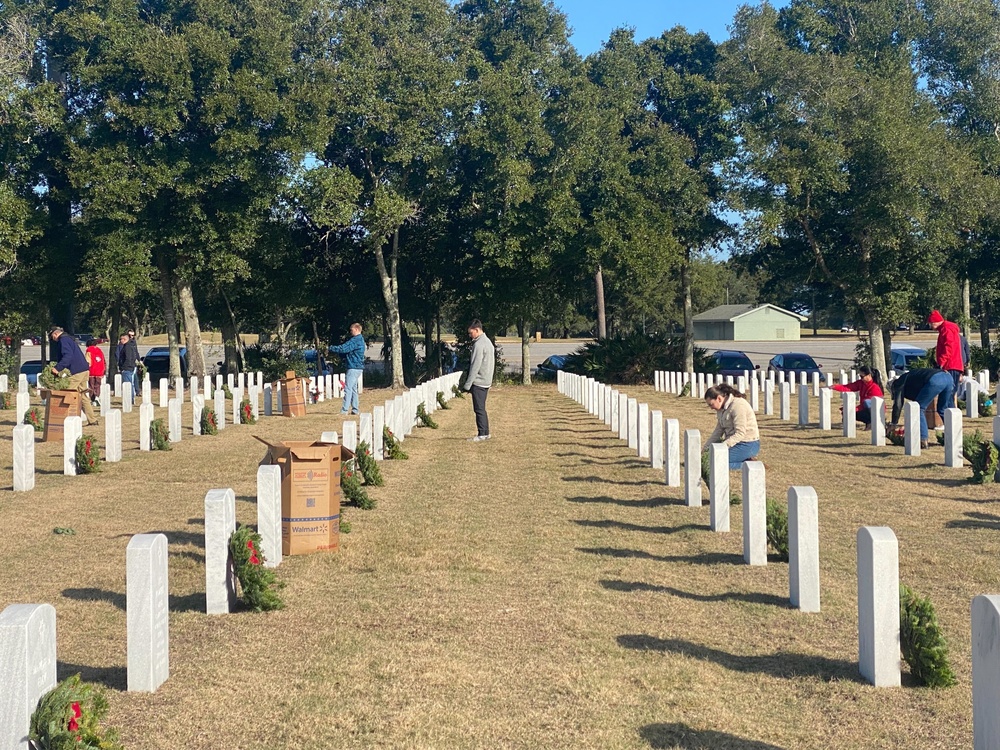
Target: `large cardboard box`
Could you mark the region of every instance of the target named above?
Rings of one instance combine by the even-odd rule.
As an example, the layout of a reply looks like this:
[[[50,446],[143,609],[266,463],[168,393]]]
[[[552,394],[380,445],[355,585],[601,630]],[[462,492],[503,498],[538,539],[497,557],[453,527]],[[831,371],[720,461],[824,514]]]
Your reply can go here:
[[[305,394],[303,389],[301,380],[294,371],[287,371],[285,378],[281,379],[282,397],[282,412],[283,416],[292,417],[306,416]]]
[[[307,554],[320,551],[337,551],[339,547],[340,501],[340,475],[342,462],[354,456],[341,445],[304,441],[287,441],[279,443],[270,443],[258,437],[269,449],[261,464],[277,465],[281,468],[282,488],[281,516],[282,520],[282,555]]]
[[[64,438],[64,422],[67,417],[81,415],[81,395],[79,391],[57,390],[44,390],[40,393],[46,401],[45,420],[43,438],[43,442],[55,442],[62,443]]]

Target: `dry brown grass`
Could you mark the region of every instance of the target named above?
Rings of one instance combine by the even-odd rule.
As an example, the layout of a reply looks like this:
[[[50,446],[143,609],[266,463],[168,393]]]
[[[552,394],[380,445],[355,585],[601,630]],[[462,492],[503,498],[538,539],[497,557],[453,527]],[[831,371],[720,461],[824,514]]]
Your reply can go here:
[[[823,613],[804,615],[787,607],[787,564],[743,567],[740,508],[732,508],[732,534],[710,533],[707,508],[691,509],[606,429],[551,386],[495,389],[490,400],[493,441],[468,444],[474,424],[468,399],[435,415],[441,430],[418,430],[404,445],[411,460],[382,464],[388,485],[370,492],[380,503],[375,511],[346,510],[354,529],[338,554],[288,558],[280,569],[287,609],[266,615],[204,616],[203,497],[208,488],[234,487],[239,521],[255,523],[255,467],[263,451],[251,435],[299,440],[339,426],[338,403],[325,403],[301,420],[266,419],[254,427],[229,427],[217,437],[187,438],[170,453],[137,452],[137,413],[126,416],[125,460],[94,476],[63,478],[60,447],[38,444],[38,486],[30,493],[11,493],[10,412],[0,412],[0,508],[9,539],[0,552],[0,607],[16,602],[51,602],[57,609],[60,677],[76,672],[111,687],[112,721],[121,727],[129,748],[482,748],[486,747],[691,748],[957,748],[971,745],[969,602],[973,595],[997,591],[1000,516],[996,486],[969,486],[963,472],[940,468],[941,447],[920,458],[905,458],[900,448],[871,449],[864,433],[854,440],[761,417],[770,496],[782,497],[790,484],[813,485],[820,498]],[[857,678],[855,535],[859,525],[889,525],[900,539],[901,578],[934,601],[950,641],[959,685],[949,690],[875,689]],[[154,695],[125,694],[124,552],[132,533],[163,531],[170,541],[171,677]],[[700,402],[637,388],[629,392],[707,435],[715,418]],[[386,396],[384,390],[364,393],[364,409]],[[52,535],[55,526],[73,526],[76,536]]]

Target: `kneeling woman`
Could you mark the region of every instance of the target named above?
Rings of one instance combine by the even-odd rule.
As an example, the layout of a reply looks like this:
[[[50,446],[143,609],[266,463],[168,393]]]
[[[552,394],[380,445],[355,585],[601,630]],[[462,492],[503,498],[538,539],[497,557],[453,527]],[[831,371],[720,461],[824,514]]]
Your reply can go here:
[[[725,442],[729,447],[730,470],[739,469],[744,461],[755,458],[760,451],[759,432],[755,413],[743,394],[728,384],[720,384],[706,389],[705,400],[709,407],[717,413],[717,426],[707,442],[707,446],[717,442]]]

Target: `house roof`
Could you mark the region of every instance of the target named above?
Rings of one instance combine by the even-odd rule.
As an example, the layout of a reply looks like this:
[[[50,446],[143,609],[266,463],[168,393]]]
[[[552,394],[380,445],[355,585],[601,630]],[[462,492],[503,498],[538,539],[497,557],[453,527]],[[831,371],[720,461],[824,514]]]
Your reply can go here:
[[[692,320],[696,322],[730,322],[763,308],[770,308],[778,312],[804,322],[809,318],[769,303],[764,304],[757,306],[747,304],[737,305],[721,305],[694,316]]]

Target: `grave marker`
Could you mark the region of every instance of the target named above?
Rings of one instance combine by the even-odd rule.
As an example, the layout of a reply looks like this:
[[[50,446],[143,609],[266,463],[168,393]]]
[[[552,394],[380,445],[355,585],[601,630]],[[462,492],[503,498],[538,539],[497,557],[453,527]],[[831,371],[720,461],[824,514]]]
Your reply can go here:
[[[15,421],[18,425],[22,424],[26,415],[30,409],[30,395],[26,392],[18,392],[15,397]]]
[[[945,409],[944,424],[945,449],[944,466],[952,468],[963,468],[963,431],[961,410],[954,408]]]
[[[904,436],[905,455],[912,456],[921,456],[920,415],[920,407],[918,403],[913,401],[906,401],[904,405],[904,424],[905,438]]]
[[[715,443],[709,446],[710,472],[709,492],[710,500],[710,526],[712,531],[721,532],[728,532],[730,528],[730,506],[729,447],[724,443]]]
[[[154,692],[169,676],[169,615],[167,538],[163,533],[134,535],[127,546],[126,555],[127,672],[127,691],[132,692]]]
[[[766,483],[764,462],[759,461],[745,461],[742,465],[743,542],[745,563],[749,565],[767,565],[766,510]]]
[[[638,401],[634,398],[627,398],[627,444],[630,449],[637,450],[639,445],[638,424],[639,424],[638,411]]]
[[[819,391],[819,426],[821,430],[828,431],[832,429],[832,391],[828,388],[824,388]]]
[[[814,397],[819,397],[820,393],[820,375],[818,372],[814,372],[811,377],[812,381],[812,391]]]
[[[799,389],[798,396],[798,423],[801,427],[809,424],[809,391],[807,387],[804,386]]]
[[[35,444],[34,429],[31,425],[19,424],[13,428],[13,491],[31,491],[35,485]]]
[[[611,392],[610,428],[613,433],[618,433],[620,428],[620,395],[618,391],[613,389]]]
[[[373,406],[372,419],[373,442],[372,446],[373,454],[376,460],[383,460],[384,456],[383,447],[383,430],[385,422],[385,408],[382,406]]]
[[[789,488],[787,495],[788,505],[789,575],[790,581],[790,605],[804,612],[820,612],[819,550],[818,527],[818,499],[815,491],[812,487],[794,486]]]
[[[678,419],[665,419],[664,425],[665,455],[664,459],[665,482],[668,487],[681,487],[680,456],[680,428]]]
[[[139,424],[139,433],[140,451],[151,451],[151,445],[150,426],[153,420],[154,408],[152,402],[145,402],[140,406],[139,413],[140,417]]]
[[[856,427],[857,415],[856,410],[858,394],[852,391],[843,393],[843,418],[842,433],[844,437],[851,438],[856,438]]]
[[[141,386],[141,390],[143,403],[152,403],[151,388],[151,382],[148,375],[143,379]]]
[[[232,489],[212,489],[205,496],[205,548],[206,582],[206,614],[225,614],[230,612],[236,601],[235,582],[235,571],[229,550],[229,539],[236,529],[235,512],[235,495]]]
[[[701,471],[701,435],[699,430],[687,429],[684,434],[685,452],[685,502],[688,507],[698,507],[702,506]]]
[[[18,377],[18,393],[28,394],[28,383],[26,374],[21,373]]]
[[[650,418],[650,457],[652,469],[662,469],[664,464],[664,425],[662,411],[652,411]]]
[[[620,440],[628,440],[628,404],[629,400],[627,394],[623,393],[619,393],[618,406],[618,434]]]
[[[366,442],[370,449],[373,445],[372,434],[372,413],[363,413],[359,415],[359,442]]]
[[[214,409],[216,417],[216,424],[219,431],[224,430],[226,425],[226,400],[224,391],[220,388],[215,390],[214,401]]]
[[[180,442],[182,438],[181,402],[178,398],[173,398],[168,400],[168,420],[169,442],[174,443]]]
[[[114,395],[116,398],[121,396],[122,391],[123,378],[121,373],[116,373],[114,380]]]
[[[73,476],[77,475],[76,442],[82,435],[82,418],[78,416],[65,417],[63,428],[64,468],[64,475],[69,476]]]
[[[790,402],[791,386],[789,382],[780,383],[780,419],[786,421],[790,420]]]
[[[100,416],[104,417],[111,408],[111,387],[107,382],[103,382],[100,388],[99,400],[100,406]]]
[[[974,750],[996,750],[1000,745],[1000,713],[997,709],[1000,704],[1000,595],[981,595],[974,598],[971,604],[973,724]]]
[[[159,408],[167,408],[169,400],[169,378],[161,378],[159,381],[159,387],[158,391],[159,397]]]
[[[122,385],[121,394],[122,392],[122,413],[132,413],[134,402],[134,395],[132,383],[126,381]]]
[[[769,416],[774,414],[774,403],[775,381],[769,378],[765,383],[764,388],[764,413]]]
[[[257,512],[258,532],[261,536],[261,545],[265,560],[264,567],[277,568],[282,561],[281,491],[281,467],[277,465],[263,465],[258,467],[257,476]],[[336,442],[336,436],[334,432],[334,442]]]
[[[640,403],[638,407],[637,425],[638,431],[637,440],[638,454],[639,458],[650,458],[650,421],[649,406],[645,403]]]
[[[358,439],[357,438],[357,433],[358,423],[354,421],[345,421],[342,426],[343,432],[343,445],[352,452],[356,452]]]
[[[966,417],[970,419],[975,419],[979,417],[978,390],[978,384],[976,380],[967,378],[965,391],[966,407]]]
[[[871,442],[873,446],[885,446],[886,442],[886,433],[885,418],[884,399],[881,397],[872,397],[870,409],[871,417]]]
[[[195,436],[202,436],[201,423],[201,419],[204,411],[205,397],[200,394],[192,392],[191,402],[192,408],[192,434]]]
[[[900,687],[900,610],[898,556],[898,541],[889,527],[861,527],[857,533],[858,617],[859,643],[859,667],[862,677],[875,686]]]
[[[105,417],[105,461],[109,463],[121,462],[122,457],[122,411],[117,409],[111,409]]]
[[[50,604],[11,604],[0,613],[0,685],[4,686],[0,692],[0,747],[15,750],[28,750],[29,746],[27,737],[30,725],[30,718],[42,696],[57,685],[56,650],[56,611]]]

